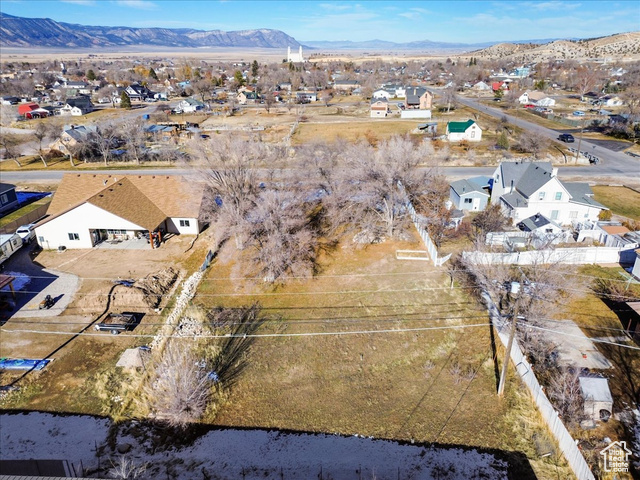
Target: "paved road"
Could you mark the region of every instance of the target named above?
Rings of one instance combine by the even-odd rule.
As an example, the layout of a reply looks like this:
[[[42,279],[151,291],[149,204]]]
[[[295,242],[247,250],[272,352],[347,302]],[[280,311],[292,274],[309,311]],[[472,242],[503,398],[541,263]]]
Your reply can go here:
[[[585,175],[591,177],[605,176],[608,177],[636,177],[640,177],[640,159],[631,157],[621,152],[613,151],[586,140],[582,140],[580,146],[580,150],[584,152],[590,152],[595,155],[600,159],[600,163],[590,167],[588,171],[581,172],[580,175]],[[538,133],[543,136],[551,140],[557,140],[559,132],[513,116],[505,114],[502,110],[489,106],[483,104],[476,100],[458,96],[458,101],[462,104],[486,114],[499,119],[506,116],[510,123],[526,130]],[[571,145],[574,149],[578,147],[578,140],[577,142]]]

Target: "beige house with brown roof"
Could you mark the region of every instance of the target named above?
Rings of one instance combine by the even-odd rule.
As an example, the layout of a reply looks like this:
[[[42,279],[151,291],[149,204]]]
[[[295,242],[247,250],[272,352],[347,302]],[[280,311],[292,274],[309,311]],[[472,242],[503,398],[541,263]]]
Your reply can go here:
[[[178,234],[198,234],[201,228],[199,216],[203,195],[203,185],[174,175],[128,175],[124,176],[105,174],[65,174],[48,209],[46,218],[37,224],[35,231],[38,244],[44,249],[56,249],[61,246],[68,248],[91,248],[106,240],[129,240],[146,233],[160,232]]]

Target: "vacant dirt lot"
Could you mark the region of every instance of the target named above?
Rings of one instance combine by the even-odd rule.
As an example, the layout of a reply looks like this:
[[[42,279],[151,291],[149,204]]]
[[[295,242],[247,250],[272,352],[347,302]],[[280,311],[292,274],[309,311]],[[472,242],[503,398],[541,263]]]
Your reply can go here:
[[[102,411],[101,405],[90,387],[101,370],[112,369],[124,348],[147,343],[163,319],[164,312],[154,310],[140,290],[119,286],[114,289],[108,311],[133,311],[145,314],[133,334],[125,333],[115,336],[89,329],[80,338],[75,335],[107,310],[108,295],[115,279],[131,279],[138,280],[171,267],[185,275],[195,269],[201,262],[207,247],[208,237],[205,231],[190,249],[194,236],[174,236],[157,250],[113,250],[93,249],[89,250],[45,251],[39,253],[33,261],[46,267],[75,274],[80,278],[80,286],[70,303],[61,315],[47,318],[10,318],[0,329],[0,357],[25,358],[55,358],[54,362],[41,372],[30,373],[26,379],[18,383],[21,389],[20,394],[9,399],[9,405],[58,411],[72,411],[95,413]],[[0,384],[8,385],[25,372],[0,371]],[[166,304],[172,291],[168,290],[159,296],[161,308]],[[154,278],[149,283],[157,283]]]

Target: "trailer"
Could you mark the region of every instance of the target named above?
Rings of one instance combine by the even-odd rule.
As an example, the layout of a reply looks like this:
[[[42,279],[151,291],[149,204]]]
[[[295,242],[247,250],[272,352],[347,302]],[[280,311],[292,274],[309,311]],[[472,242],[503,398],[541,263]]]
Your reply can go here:
[[[13,254],[22,247],[23,242],[21,237],[17,234],[0,234],[0,264],[4,263]]]
[[[137,323],[137,316],[133,313],[109,313],[105,319],[94,327],[96,331],[109,331],[111,334],[116,335],[123,331],[128,331],[133,329]]]

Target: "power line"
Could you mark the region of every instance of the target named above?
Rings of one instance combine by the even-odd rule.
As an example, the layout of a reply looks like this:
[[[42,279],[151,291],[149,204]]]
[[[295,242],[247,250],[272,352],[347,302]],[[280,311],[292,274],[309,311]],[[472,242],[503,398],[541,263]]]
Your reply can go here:
[[[195,335],[185,335],[143,334],[130,334],[120,337],[110,337],[113,338],[152,338],[157,336],[162,338],[199,339],[250,338],[283,337],[345,336],[347,335],[400,333],[439,330],[446,330],[466,328],[487,327],[489,323],[482,323],[480,324],[467,324],[447,326],[431,327],[422,327],[399,329],[365,330],[336,332],[312,332],[290,333],[254,334],[231,334],[217,335],[213,334]],[[4,329],[4,333],[23,333],[46,334],[62,335],[93,336],[105,337],[104,333],[71,332],[49,331],[18,329]]]

